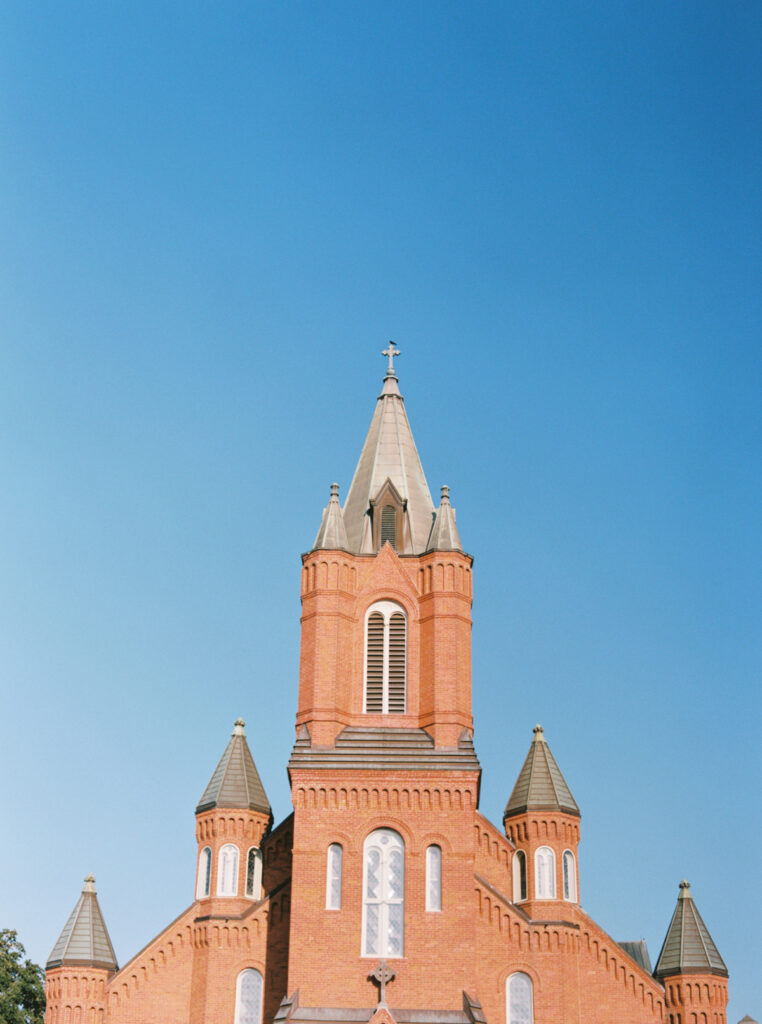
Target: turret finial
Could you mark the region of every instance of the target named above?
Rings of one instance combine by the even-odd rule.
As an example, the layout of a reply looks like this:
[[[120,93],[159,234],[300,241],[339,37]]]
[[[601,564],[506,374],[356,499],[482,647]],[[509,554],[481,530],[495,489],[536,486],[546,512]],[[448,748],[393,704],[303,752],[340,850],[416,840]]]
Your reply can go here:
[[[233,735],[245,736],[244,728],[245,726],[245,722],[241,717],[235,720],[234,726]]]
[[[680,899],[692,899],[692,895],[690,889],[690,884],[687,880],[683,879],[679,884],[680,891],[678,897]]]
[[[339,484],[334,482],[330,487],[330,491],[331,499],[336,498],[338,501],[339,488]]]
[[[441,496],[440,500],[442,504],[449,504],[449,485],[441,485]]]
[[[544,737],[544,729],[539,723],[534,726],[533,731],[534,735],[533,742],[545,742]]]
[[[389,361],[387,370],[386,377],[392,377],[396,379],[396,375],[393,360],[395,356],[399,356],[402,352],[400,350],[395,348],[394,342],[390,340],[388,348],[382,351],[382,355],[387,356]]]
[[[95,893],[95,877],[90,873],[85,877],[84,882],[83,892],[91,892]]]

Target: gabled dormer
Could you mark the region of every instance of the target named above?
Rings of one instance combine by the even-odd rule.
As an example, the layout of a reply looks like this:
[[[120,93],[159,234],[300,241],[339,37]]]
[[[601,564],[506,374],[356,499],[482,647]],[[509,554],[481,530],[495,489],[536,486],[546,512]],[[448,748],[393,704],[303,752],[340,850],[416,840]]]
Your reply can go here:
[[[388,476],[375,496],[371,498],[369,512],[371,519],[374,551],[379,551],[387,541],[395,551],[399,552],[410,546],[410,529],[406,527],[407,499],[401,495]]]

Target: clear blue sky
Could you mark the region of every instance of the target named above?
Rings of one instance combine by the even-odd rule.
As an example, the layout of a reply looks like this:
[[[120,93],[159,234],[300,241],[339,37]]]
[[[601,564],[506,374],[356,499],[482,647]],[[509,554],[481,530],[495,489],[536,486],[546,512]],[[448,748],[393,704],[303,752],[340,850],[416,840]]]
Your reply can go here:
[[[581,902],[617,940],[645,937],[656,958],[684,876],[731,972],[729,1023],[748,1012],[760,1020],[760,821],[761,531],[762,7],[758,2],[387,3],[15,3],[0,11],[0,568],[0,653],[3,840],[0,844],[0,926],[16,927],[34,959],[44,962],[90,870],[122,963],[193,899],[195,806],[238,715],[242,717],[277,819],[290,812],[285,766],[293,736],[299,645],[299,554],[311,545],[332,479],[346,492],[384,371],[380,351],[391,337],[401,347],[400,382],[432,492],[449,483],[464,545],[475,555],[474,700],[485,813],[497,822],[539,720],[582,810]]]

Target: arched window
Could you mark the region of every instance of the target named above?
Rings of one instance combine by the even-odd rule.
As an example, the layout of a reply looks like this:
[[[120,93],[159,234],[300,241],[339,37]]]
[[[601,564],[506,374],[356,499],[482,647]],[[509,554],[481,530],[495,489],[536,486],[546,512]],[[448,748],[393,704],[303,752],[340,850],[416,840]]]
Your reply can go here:
[[[326,909],[335,910],[341,909],[342,893],[342,861],[343,851],[341,845],[335,843],[328,846],[327,859],[326,886]]]
[[[426,911],[441,911],[442,907],[442,851],[438,845],[432,845],[427,848],[426,855]]]
[[[233,896],[237,895],[238,879],[238,848],[231,844],[226,844],[220,850],[218,862],[217,891],[217,896]]]
[[[245,893],[247,897],[257,900],[261,898],[262,880],[262,855],[260,850],[256,846],[249,849],[247,856],[246,885]]]
[[[209,896],[210,892],[211,870],[212,853],[210,847],[204,847],[201,852],[199,858],[197,879],[196,898],[199,899]]]
[[[402,957],[404,949],[404,843],[399,834],[389,829],[379,829],[368,835],[364,845],[363,913],[363,955],[379,957]]]
[[[514,903],[523,901],[527,899],[527,872],[526,855],[523,850],[517,850],[513,856],[513,899]]]
[[[554,899],[556,895],[555,864],[555,856],[553,850],[548,847],[540,847],[535,853],[535,894],[537,899]]]
[[[577,899],[576,882],[575,857],[572,851],[566,850],[563,854],[563,879],[564,899],[575,903]]]
[[[380,601],[371,606],[366,617],[365,704],[366,713],[382,714],[391,713],[404,713],[406,709],[406,616],[401,606],[391,601]]]
[[[380,548],[388,541],[395,550],[397,546],[396,531],[397,510],[393,505],[387,504],[382,507],[381,512],[380,537]]]
[[[518,972],[508,976],[506,990],[507,1024],[533,1024],[534,1020],[533,1011],[533,993],[532,982],[528,974]]]
[[[263,981],[261,973],[257,969],[249,968],[244,970],[238,975],[236,991],[235,1024],[261,1024],[262,1020],[263,992]]]

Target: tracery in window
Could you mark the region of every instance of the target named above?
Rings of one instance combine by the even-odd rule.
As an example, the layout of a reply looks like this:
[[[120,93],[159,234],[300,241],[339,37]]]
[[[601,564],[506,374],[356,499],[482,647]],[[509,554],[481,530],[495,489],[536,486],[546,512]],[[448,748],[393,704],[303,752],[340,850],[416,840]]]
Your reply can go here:
[[[210,890],[212,853],[210,847],[204,847],[201,852],[199,858],[197,879],[196,898],[199,899],[209,896]]]
[[[261,973],[257,969],[249,968],[242,971],[238,976],[236,990],[235,1024],[261,1024],[262,1019],[263,993],[263,981]]]
[[[217,896],[233,896],[237,895],[238,877],[238,848],[231,844],[226,844],[220,850],[218,863]]]
[[[401,713],[406,712],[406,666],[407,618],[401,606],[391,601],[380,601],[371,606],[366,616],[365,703],[365,712],[374,714]]]
[[[442,907],[442,851],[438,845],[432,845],[427,848],[426,857],[426,911],[441,911]]]
[[[508,977],[506,987],[507,1024],[533,1024],[534,1020],[533,1011],[533,991],[531,978],[523,972],[517,972]]]
[[[575,857],[572,851],[566,850],[563,854],[563,879],[564,899],[575,903],[577,899],[576,882]]]
[[[399,834],[389,829],[379,829],[368,835],[364,845],[363,911],[363,956],[402,957],[404,952],[404,842]]]
[[[553,850],[548,847],[540,847],[535,853],[535,894],[537,899],[554,899],[556,895],[555,862],[555,856]]]
[[[262,879],[262,854],[258,847],[251,847],[248,852],[247,857],[246,884],[245,893],[248,898],[257,899],[261,899]]]
[[[342,891],[342,869],[343,851],[341,845],[335,843],[328,846],[326,877],[326,909],[335,910],[341,909]]]
[[[527,899],[527,868],[526,855],[523,850],[517,850],[513,856],[513,869],[512,873],[513,889],[513,902],[520,902]]]

